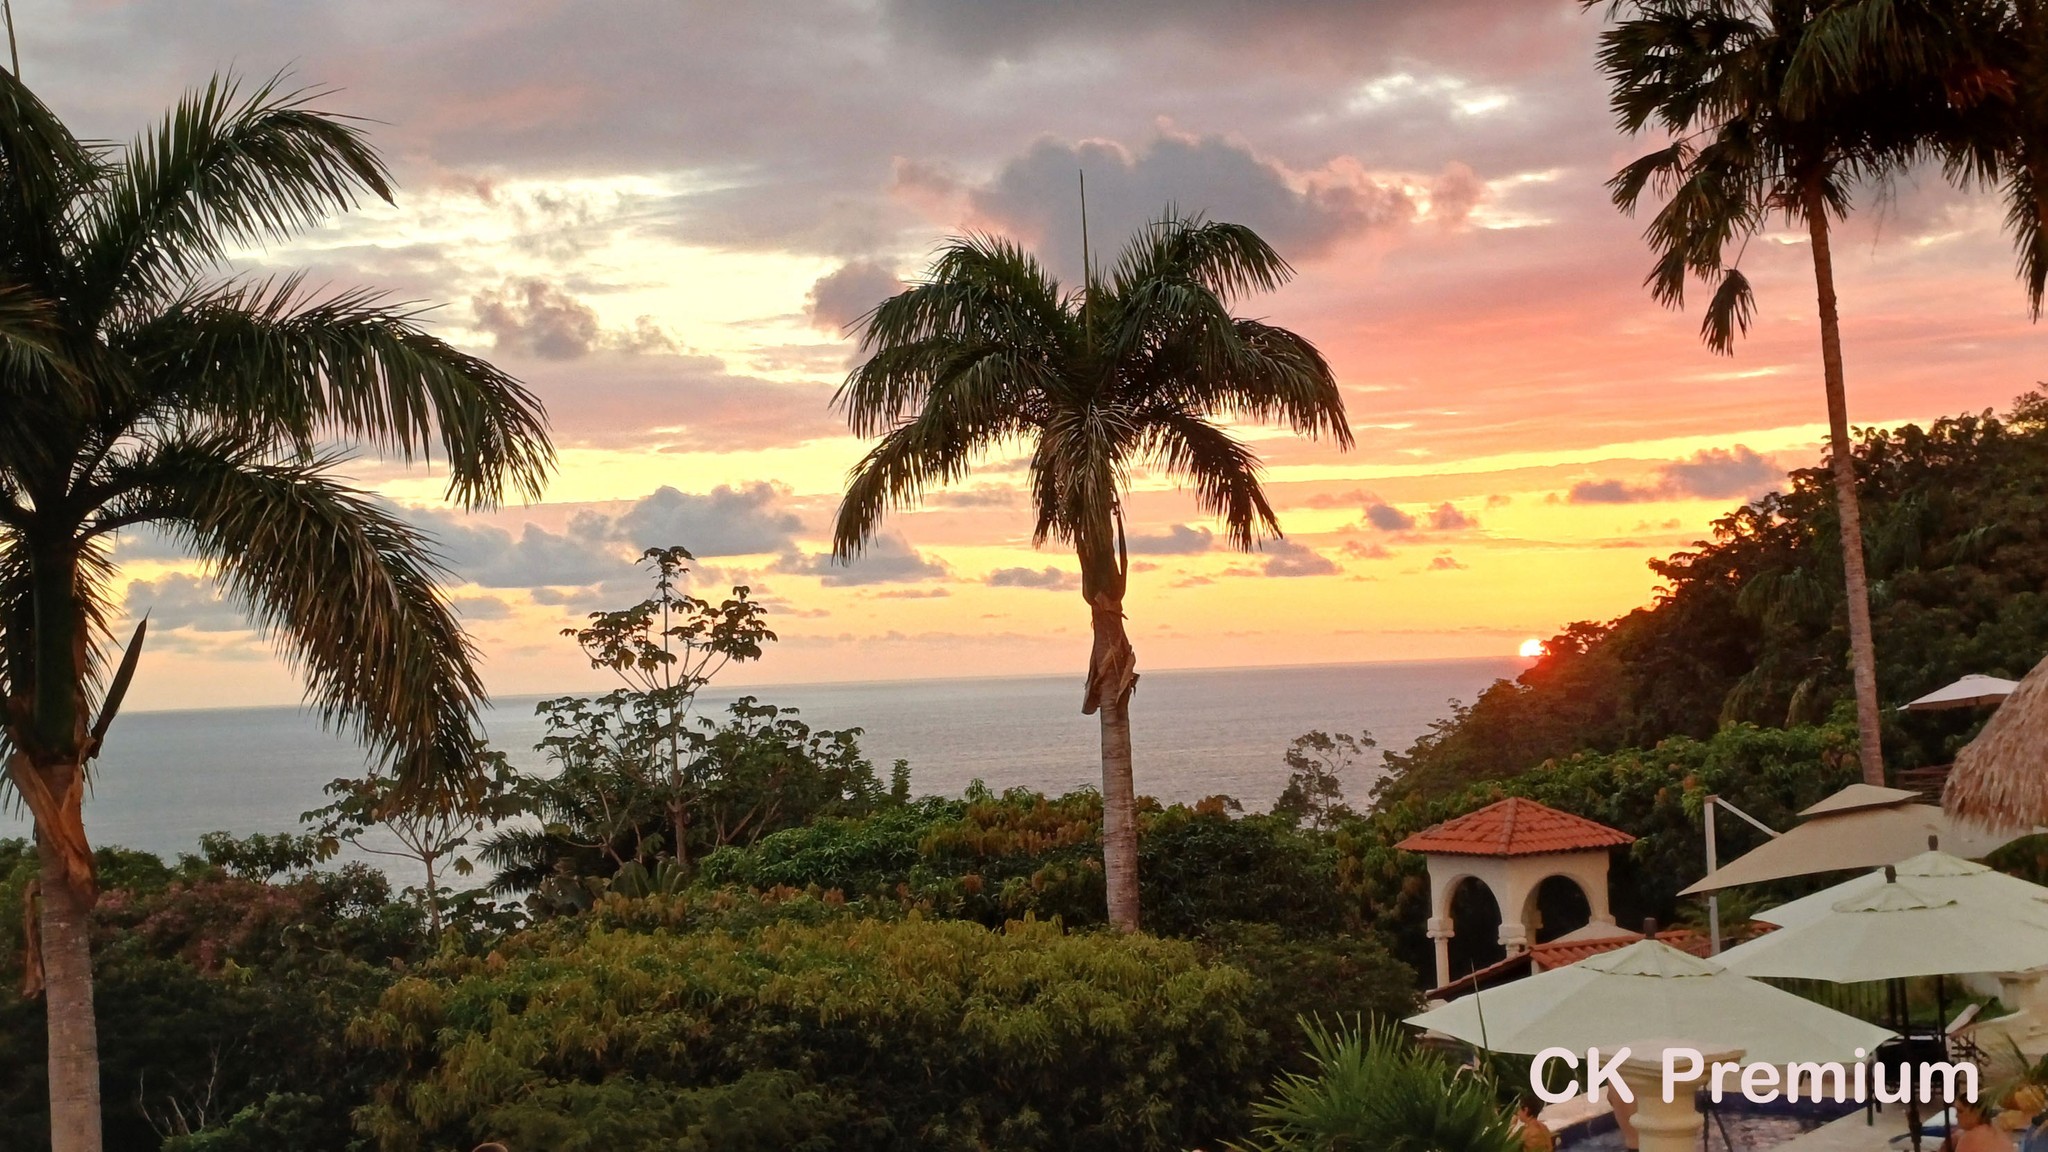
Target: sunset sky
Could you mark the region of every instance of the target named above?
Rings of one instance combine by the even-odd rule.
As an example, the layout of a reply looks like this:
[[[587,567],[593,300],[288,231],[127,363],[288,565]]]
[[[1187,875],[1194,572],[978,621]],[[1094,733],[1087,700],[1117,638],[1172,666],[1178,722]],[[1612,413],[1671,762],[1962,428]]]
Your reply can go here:
[[[1602,183],[1648,145],[1616,134],[1592,60],[1600,13],[1552,0],[856,0],[136,3],[17,0],[23,76],[83,134],[123,140],[217,68],[332,88],[318,106],[365,117],[400,181],[399,197],[245,262],[434,303],[437,330],[521,376],[548,404],[561,458],[544,503],[465,517],[444,510],[436,477],[362,461],[354,471],[437,533],[494,692],[540,692],[596,683],[560,630],[590,610],[638,600],[637,548],[679,542],[701,556],[699,594],[746,582],[773,605],[782,643],[740,679],[780,682],[1080,671],[1088,637],[1071,554],[1032,550],[1013,459],[996,457],[967,485],[895,520],[869,558],[842,569],[820,557],[843,476],[862,450],[828,406],[854,355],[843,325],[918,273],[938,241],[969,228],[1015,235],[1068,278],[1081,263],[1075,172],[1085,168],[1098,247],[1170,204],[1256,227],[1298,267],[1293,286],[1240,308],[1310,336],[1335,364],[1358,442],[1351,453],[1253,428],[1287,539],[1249,556],[1224,550],[1186,498],[1149,479],[1133,497],[1132,628],[1143,668],[1505,655],[1573,620],[1618,615],[1652,595],[1646,560],[1697,540],[1719,513],[1815,459],[1824,417],[1805,237],[1774,232],[1744,256],[1761,301],[1757,326],[1732,360],[1702,350],[1694,313],[1665,312],[1642,290],[1641,224],[1614,211]],[[1837,247],[1853,418],[1886,424],[1999,405],[2035,385],[2044,334],[2029,321],[1992,197],[1951,192],[1933,174],[1863,198]],[[298,689],[198,570],[146,537],[122,545],[126,610],[153,612],[151,651],[131,701],[145,708],[295,701]]]

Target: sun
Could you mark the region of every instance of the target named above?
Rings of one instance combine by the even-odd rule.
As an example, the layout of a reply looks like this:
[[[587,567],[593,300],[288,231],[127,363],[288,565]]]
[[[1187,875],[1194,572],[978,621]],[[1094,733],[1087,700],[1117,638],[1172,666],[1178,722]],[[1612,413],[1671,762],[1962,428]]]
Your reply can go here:
[[[1531,659],[1540,658],[1546,654],[1546,646],[1542,640],[1531,638],[1521,643],[1518,651],[1520,657]]]

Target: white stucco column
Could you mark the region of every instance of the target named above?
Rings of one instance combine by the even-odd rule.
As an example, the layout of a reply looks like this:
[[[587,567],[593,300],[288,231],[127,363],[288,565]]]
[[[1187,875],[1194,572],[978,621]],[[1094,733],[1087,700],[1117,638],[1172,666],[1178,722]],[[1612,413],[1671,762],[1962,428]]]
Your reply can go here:
[[[1705,1118],[1695,1109],[1695,1092],[1703,1080],[1676,1083],[1672,1101],[1665,1101],[1663,1093],[1663,1052],[1668,1047],[1688,1047],[1701,1050],[1704,1068],[1711,1068],[1713,1062],[1739,1060],[1742,1050],[1718,1050],[1681,1040],[1652,1039],[1628,1044],[1633,1055],[1619,1067],[1621,1076],[1635,1097],[1632,1123],[1638,1134],[1640,1152],[1697,1152]]]
[[[1455,933],[1453,919],[1447,915],[1429,917],[1425,932],[1434,945],[1436,969],[1436,987],[1441,988],[1449,984],[1451,979],[1449,944]]]

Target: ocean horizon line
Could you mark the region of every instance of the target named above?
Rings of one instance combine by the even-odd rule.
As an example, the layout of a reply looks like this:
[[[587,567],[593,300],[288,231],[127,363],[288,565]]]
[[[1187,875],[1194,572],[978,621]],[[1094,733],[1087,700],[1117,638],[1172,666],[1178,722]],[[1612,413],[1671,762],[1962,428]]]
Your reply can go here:
[[[1078,686],[1084,675],[1079,672],[1042,672],[989,675],[898,677],[887,679],[795,680],[713,685],[713,695],[723,695],[736,690],[746,695],[783,689],[881,688],[947,683],[961,684],[1074,679]],[[1527,666],[1535,662],[1525,657],[1506,655],[1383,660],[1274,663],[1269,664],[1180,666],[1141,669],[1141,675],[1353,669],[1358,668],[1447,667],[1482,664]],[[164,708],[137,707],[124,710],[127,715],[179,715],[237,712],[310,712],[309,704],[218,705],[202,707]],[[576,696],[593,696],[612,690],[607,686],[584,689],[494,694],[489,698],[492,705]]]

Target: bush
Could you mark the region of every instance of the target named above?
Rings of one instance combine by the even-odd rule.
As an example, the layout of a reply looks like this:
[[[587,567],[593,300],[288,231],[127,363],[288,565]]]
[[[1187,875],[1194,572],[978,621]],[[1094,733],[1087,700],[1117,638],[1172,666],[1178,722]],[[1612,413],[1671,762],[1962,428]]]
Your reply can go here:
[[[484,961],[465,960],[395,984],[353,1034],[372,1051],[403,1066],[359,1118],[385,1152],[501,1138],[516,1147],[639,1149],[697,1147],[689,1133],[718,1117],[719,1147],[813,1146],[840,1149],[1175,1149],[1231,1132],[1253,1087],[1252,1032],[1243,1015],[1253,991],[1243,972],[1204,962],[1191,944],[1106,934],[1068,935],[1045,923],[1018,923],[998,932],[960,921],[878,920],[848,914],[734,931],[624,931],[599,924],[528,933]]]

